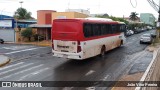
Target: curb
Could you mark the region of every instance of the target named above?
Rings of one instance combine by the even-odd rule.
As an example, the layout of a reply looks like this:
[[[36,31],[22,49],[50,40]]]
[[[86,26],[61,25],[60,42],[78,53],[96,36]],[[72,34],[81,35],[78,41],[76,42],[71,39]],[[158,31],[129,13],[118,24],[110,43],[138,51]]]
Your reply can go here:
[[[158,49],[154,50],[153,55],[153,57],[149,65],[141,78],[140,81],[143,81],[141,82],[145,81],[146,78],[148,73],[149,73],[150,69],[151,69],[152,65],[156,63],[155,60],[157,56],[158,52],[160,49],[159,47]],[[141,90],[141,87],[138,87],[138,86],[134,89],[137,90]]]
[[[3,61],[5,62],[0,63],[0,67],[4,66],[10,62],[12,60],[8,58],[9,57],[3,56],[7,58],[8,59]]]

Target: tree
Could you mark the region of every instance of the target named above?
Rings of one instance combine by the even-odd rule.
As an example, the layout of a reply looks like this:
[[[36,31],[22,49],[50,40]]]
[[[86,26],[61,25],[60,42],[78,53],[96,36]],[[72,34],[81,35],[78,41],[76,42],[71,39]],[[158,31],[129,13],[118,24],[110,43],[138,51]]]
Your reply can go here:
[[[32,28],[26,28],[26,30],[22,31],[21,34],[22,36],[28,38],[29,41],[31,41],[31,38],[33,34],[32,32]]]
[[[95,17],[104,18],[108,18],[114,20],[112,21],[117,21],[124,22],[126,24],[130,23],[129,22],[122,18],[115,17],[111,16],[107,16],[106,14],[106,16],[102,15],[99,15]]]
[[[29,12],[24,8],[18,8],[14,14],[14,18],[19,19],[33,19],[31,16],[31,12]]]
[[[136,21],[138,18],[137,14],[138,15],[136,12],[131,12],[131,15],[129,16],[132,21]]]

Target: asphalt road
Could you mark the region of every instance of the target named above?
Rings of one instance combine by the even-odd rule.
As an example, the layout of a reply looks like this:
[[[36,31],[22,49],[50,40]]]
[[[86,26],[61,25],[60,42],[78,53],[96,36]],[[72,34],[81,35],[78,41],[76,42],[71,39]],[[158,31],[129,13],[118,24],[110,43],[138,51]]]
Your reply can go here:
[[[0,68],[0,81],[115,81],[125,74],[133,74],[139,72],[144,72],[146,69],[152,58],[152,53],[144,49],[149,45],[145,44],[139,44],[140,35],[147,33],[154,32],[152,31],[146,31],[148,32],[144,32],[128,37],[127,38],[127,43],[123,46],[107,52],[103,58],[98,56],[81,61],[65,59],[61,58],[53,57],[51,53],[51,48],[49,47],[40,47],[29,45],[24,45],[6,44],[0,45],[0,54],[6,55],[12,59],[12,63],[4,67]],[[112,88],[104,87],[93,88],[85,87],[78,88],[74,87],[67,87],[51,88],[47,87],[49,88],[0,88],[0,90],[22,90],[20,89],[27,90],[108,90]]]

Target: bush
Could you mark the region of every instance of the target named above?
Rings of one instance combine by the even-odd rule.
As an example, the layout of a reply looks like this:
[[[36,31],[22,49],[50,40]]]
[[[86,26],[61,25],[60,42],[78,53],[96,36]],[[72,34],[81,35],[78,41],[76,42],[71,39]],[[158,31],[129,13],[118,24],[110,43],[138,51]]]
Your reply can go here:
[[[28,38],[29,41],[31,41],[31,38],[33,34],[32,32],[32,28],[26,28],[26,30],[22,31],[21,34],[23,37]]]
[[[44,40],[44,36],[42,35],[36,34],[34,35],[33,36],[35,41],[38,41],[39,38],[39,42],[40,41]]]

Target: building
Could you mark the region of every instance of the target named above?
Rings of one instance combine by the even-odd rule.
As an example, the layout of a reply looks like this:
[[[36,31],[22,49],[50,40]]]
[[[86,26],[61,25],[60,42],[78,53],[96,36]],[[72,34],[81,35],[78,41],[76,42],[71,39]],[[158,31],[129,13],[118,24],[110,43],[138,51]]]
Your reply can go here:
[[[80,18],[87,18],[89,15],[77,12],[53,12],[52,15],[52,20],[57,19],[64,19],[62,18],[67,19]]]
[[[48,40],[52,39],[51,38],[51,28],[52,24],[51,26],[52,22],[52,13],[57,11],[51,10],[38,10],[37,13],[37,24],[33,24],[28,27],[32,27],[33,30],[36,31],[36,34],[41,36],[41,39],[43,36],[43,39]]]
[[[5,19],[9,19],[13,18],[13,17],[6,15],[0,15],[0,20]]]
[[[18,31],[20,30],[16,27],[19,27],[23,29],[24,29],[30,25],[38,22],[35,20],[16,20],[11,16],[4,15],[0,15],[0,38],[4,39],[4,41],[13,42],[14,42],[18,41],[19,37],[20,37]]]
[[[90,11],[89,10],[79,9],[66,9],[65,12],[76,12],[86,14],[86,15],[90,15]]]
[[[141,22],[139,17],[134,21],[129,18],[131,17],[121,17],[130,23],[137,23]]]
[[[140,17],[141,22],[145,22],[143,23],[148,24],[154,26],[155,25],[155,21],[156,19],[153,14],[149,13],[142,13],[141,12]]]
[[[4,41],[8,41],[13,42],[15,41],[15,37],[14,24],[14,19],[12,18],[8,19],[10,18],[6,19],[0,19],[0,39],[1,37]]]

